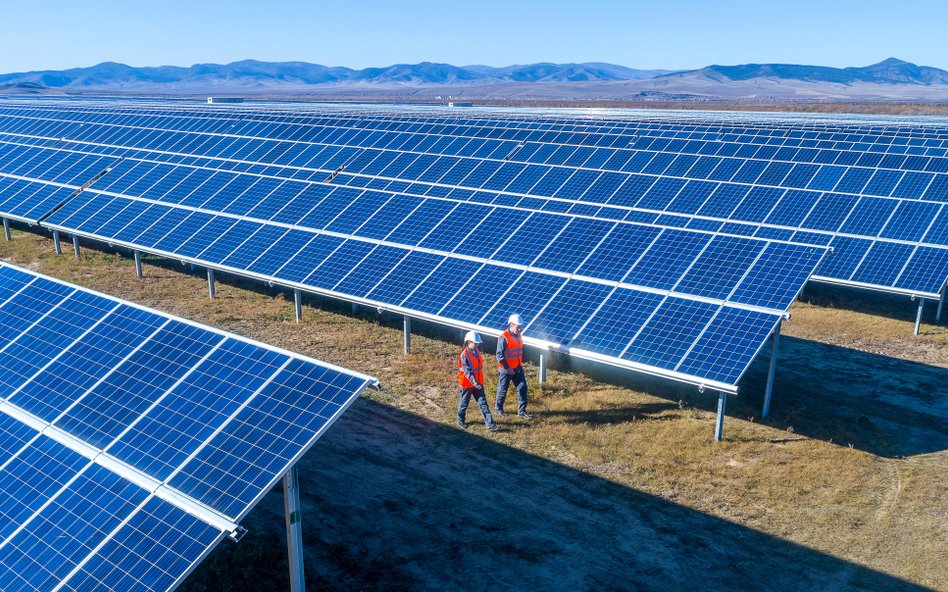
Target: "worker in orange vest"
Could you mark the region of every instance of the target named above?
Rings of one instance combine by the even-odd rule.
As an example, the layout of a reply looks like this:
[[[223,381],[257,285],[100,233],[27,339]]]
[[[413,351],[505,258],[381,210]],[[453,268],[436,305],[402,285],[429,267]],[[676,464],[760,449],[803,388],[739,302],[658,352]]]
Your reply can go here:
[[[483,358],[478,346],[483,342],[475,331],[468,331],[465,336],[465,345],[458,357],[458,373],[460,396],[456,424],[464,430],[467,426],[465,419],[467,409],[471,397],[474,397],[484,416],[486,426],[489,431],[497,431],[498,427],[494,422],[487,401],[484,386]]]
[[[527,402],[527,386],[522,362],[523,346],[521,331],[523,324],[519,314],[511,314],[508,320],[508,327],[498,339],[496,356],[499,368],[499,375],[495,405],[495,413],[499,416],[507,416],[503,409],[509,384],[512,380],[518,392],[518,416],[528,420],[533,418],[526,410]]]

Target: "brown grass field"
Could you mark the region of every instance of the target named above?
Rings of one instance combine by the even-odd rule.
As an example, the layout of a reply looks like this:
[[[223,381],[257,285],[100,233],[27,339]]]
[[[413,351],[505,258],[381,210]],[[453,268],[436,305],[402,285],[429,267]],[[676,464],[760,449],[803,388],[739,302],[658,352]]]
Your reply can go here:
[[[467,432],[454,428],[456,331],[421,326],[409,357],[402,355],[400,319],[363,309],[353,317],[349,305],[315,298],[306,301],[303,323],[294,323],[292,297],[257,283],[222,276],[215,301],[208,301],[204,276],[177,263],[146,258],[145,278],[138,280],[129,256],[85,244],[81,258],[54,255],[49,237],[16,230],[12,242],[0,242],[0,258],[47,274],[377,376],[384,389],[365,393],[300,463],[307,585],[324,590],[948,590],[948,330],[933,324],[934,306],[928,306],[921,336],[912,336],[915,307],[909,300],[829,288],[810,288],[784,326],[771,417],[759,419],[769,348],[756,363],[729,404],[724,443],[711,442],[716,395],[594,368],[580,374],[559,358],[542,390],[530,366],[533,424],[502,417],[502,432],[488,434],[472,405]],[[282,493],[276,489],[244,521],[249,533],[240,543],[223,542],[181,587],[188,592],[288,590]]]

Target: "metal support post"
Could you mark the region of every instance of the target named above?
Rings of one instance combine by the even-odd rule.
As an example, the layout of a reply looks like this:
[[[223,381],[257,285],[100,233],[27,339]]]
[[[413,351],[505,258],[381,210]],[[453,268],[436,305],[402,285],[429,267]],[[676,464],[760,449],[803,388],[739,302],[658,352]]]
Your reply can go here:
[[[209,268],[207,270],[207,277],[209,294],[209,298],[213,300],[215,297],[215,273],[213,269]]]
[[[295,313],[296,321],[299,322],[302,320],[302,300],[301,291],[298,289],[294,289],[294,295]]]
[[[62,253],[61,245],[60,234],[58,230],[54,230],[53,233],[54,247],[56,255],[61,255]]]
[[[284,489],[285,515],[289,564],[290,588],[291,592],[305,592],[304,570],[302,544],[301,515],[299,494],[298,469],[294,466],[284,475],[283,484]]]
[[[946,293],[948,293],[948,286],[945,286],[942,291],[939,299],[939,303],[936,314],[936,325],[941,323],[942,314],[946,297]]]
[[[359,310],[359,305],[355,303],[354,302],[351,306],[352,314],[357,314]]]
[[[74,251],[75,258],[79,258],[80,254],[80,249],[79,240],[78,236],[73,235],[72,239]]]
[[[142,261],[141,252],[136,250],[134,252],[134,257],[136,273],[137,278],[143,278]]]
[[[403,316],[403,336],[404,354],[406,355],[410,354],[411,334],[411,318],[408,316]]]
[[[539,353],[539,364],[538,381],[540,385],[546,384],[547,380],[547,355],[544,353]]]
[[[915,322],[914,335],[918,335],[920,330],[920,326],[923,314],[925,299],[923,298],[919,298],[919,305],[916,320]]]
[[[762,412],[761,418],[765,418],[768,416],[771,402],[778,352],[779,343],[782,321],[779,321],[773,333],[772,352]]]
[[[721,441],[723,437],[723,428],[727,397],[727,393],[723,392],[720,392],[717,408],[717,413],[714,436],[714,441]]]
[[[10,224],[9,219],[4,218],[3,221],[4,236],[6,241],[11,241],[11,237]]]

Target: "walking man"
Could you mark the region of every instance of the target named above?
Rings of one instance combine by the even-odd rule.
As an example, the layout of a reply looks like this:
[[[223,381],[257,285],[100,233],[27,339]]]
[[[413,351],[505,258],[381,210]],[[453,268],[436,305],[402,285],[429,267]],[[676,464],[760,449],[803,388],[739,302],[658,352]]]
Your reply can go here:
[[[499,375],[495,405],[495,413],[499,416],[507,416],[503,409],[509,384],[513,382],[517,390],[518,396],[518,415],[527,420],[533,419],[527,411],[527,386],[522,363],[523,345],[521,332],[522,322],[519,314],[511,314],[508,320],[508,327],[498,339],[496,356],[499,367]]]
[[[465,345],[458,357],[458,370],[460,397],[456,423],[462,429],[466,428],[466,413],[471,397],[474,397],[485,419],[486,428],[490,431],[497,431],[498,427],[493,421],[487,401],[483,384],[484,380],[483,359],[479,347],[482,341],[479,335],[473,331],[468,331],[465,336]]]

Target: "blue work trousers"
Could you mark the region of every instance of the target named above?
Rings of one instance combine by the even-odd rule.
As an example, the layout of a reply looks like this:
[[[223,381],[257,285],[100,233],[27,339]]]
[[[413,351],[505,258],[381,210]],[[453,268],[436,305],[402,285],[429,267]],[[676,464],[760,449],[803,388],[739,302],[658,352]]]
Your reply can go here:
[[[500,367],[495,404],[495,408],[502,410],[504,405],[509,385],[512,381],[517,390],[518,396],[518,414],[522,414],[526,412],[528,390],[523,367],[522,365],[515,369],[512,376],[507,375],[506,369]]]
[[[468,406],[472,396],[474,397],[485,419],[485,423],[487,427],[491,427],[494,423],[492,417],[487,401],[485,392],[483,388],[466,388],[460,387],[460,399],[457,414],[457,418],[459,422],[464,423]]]

